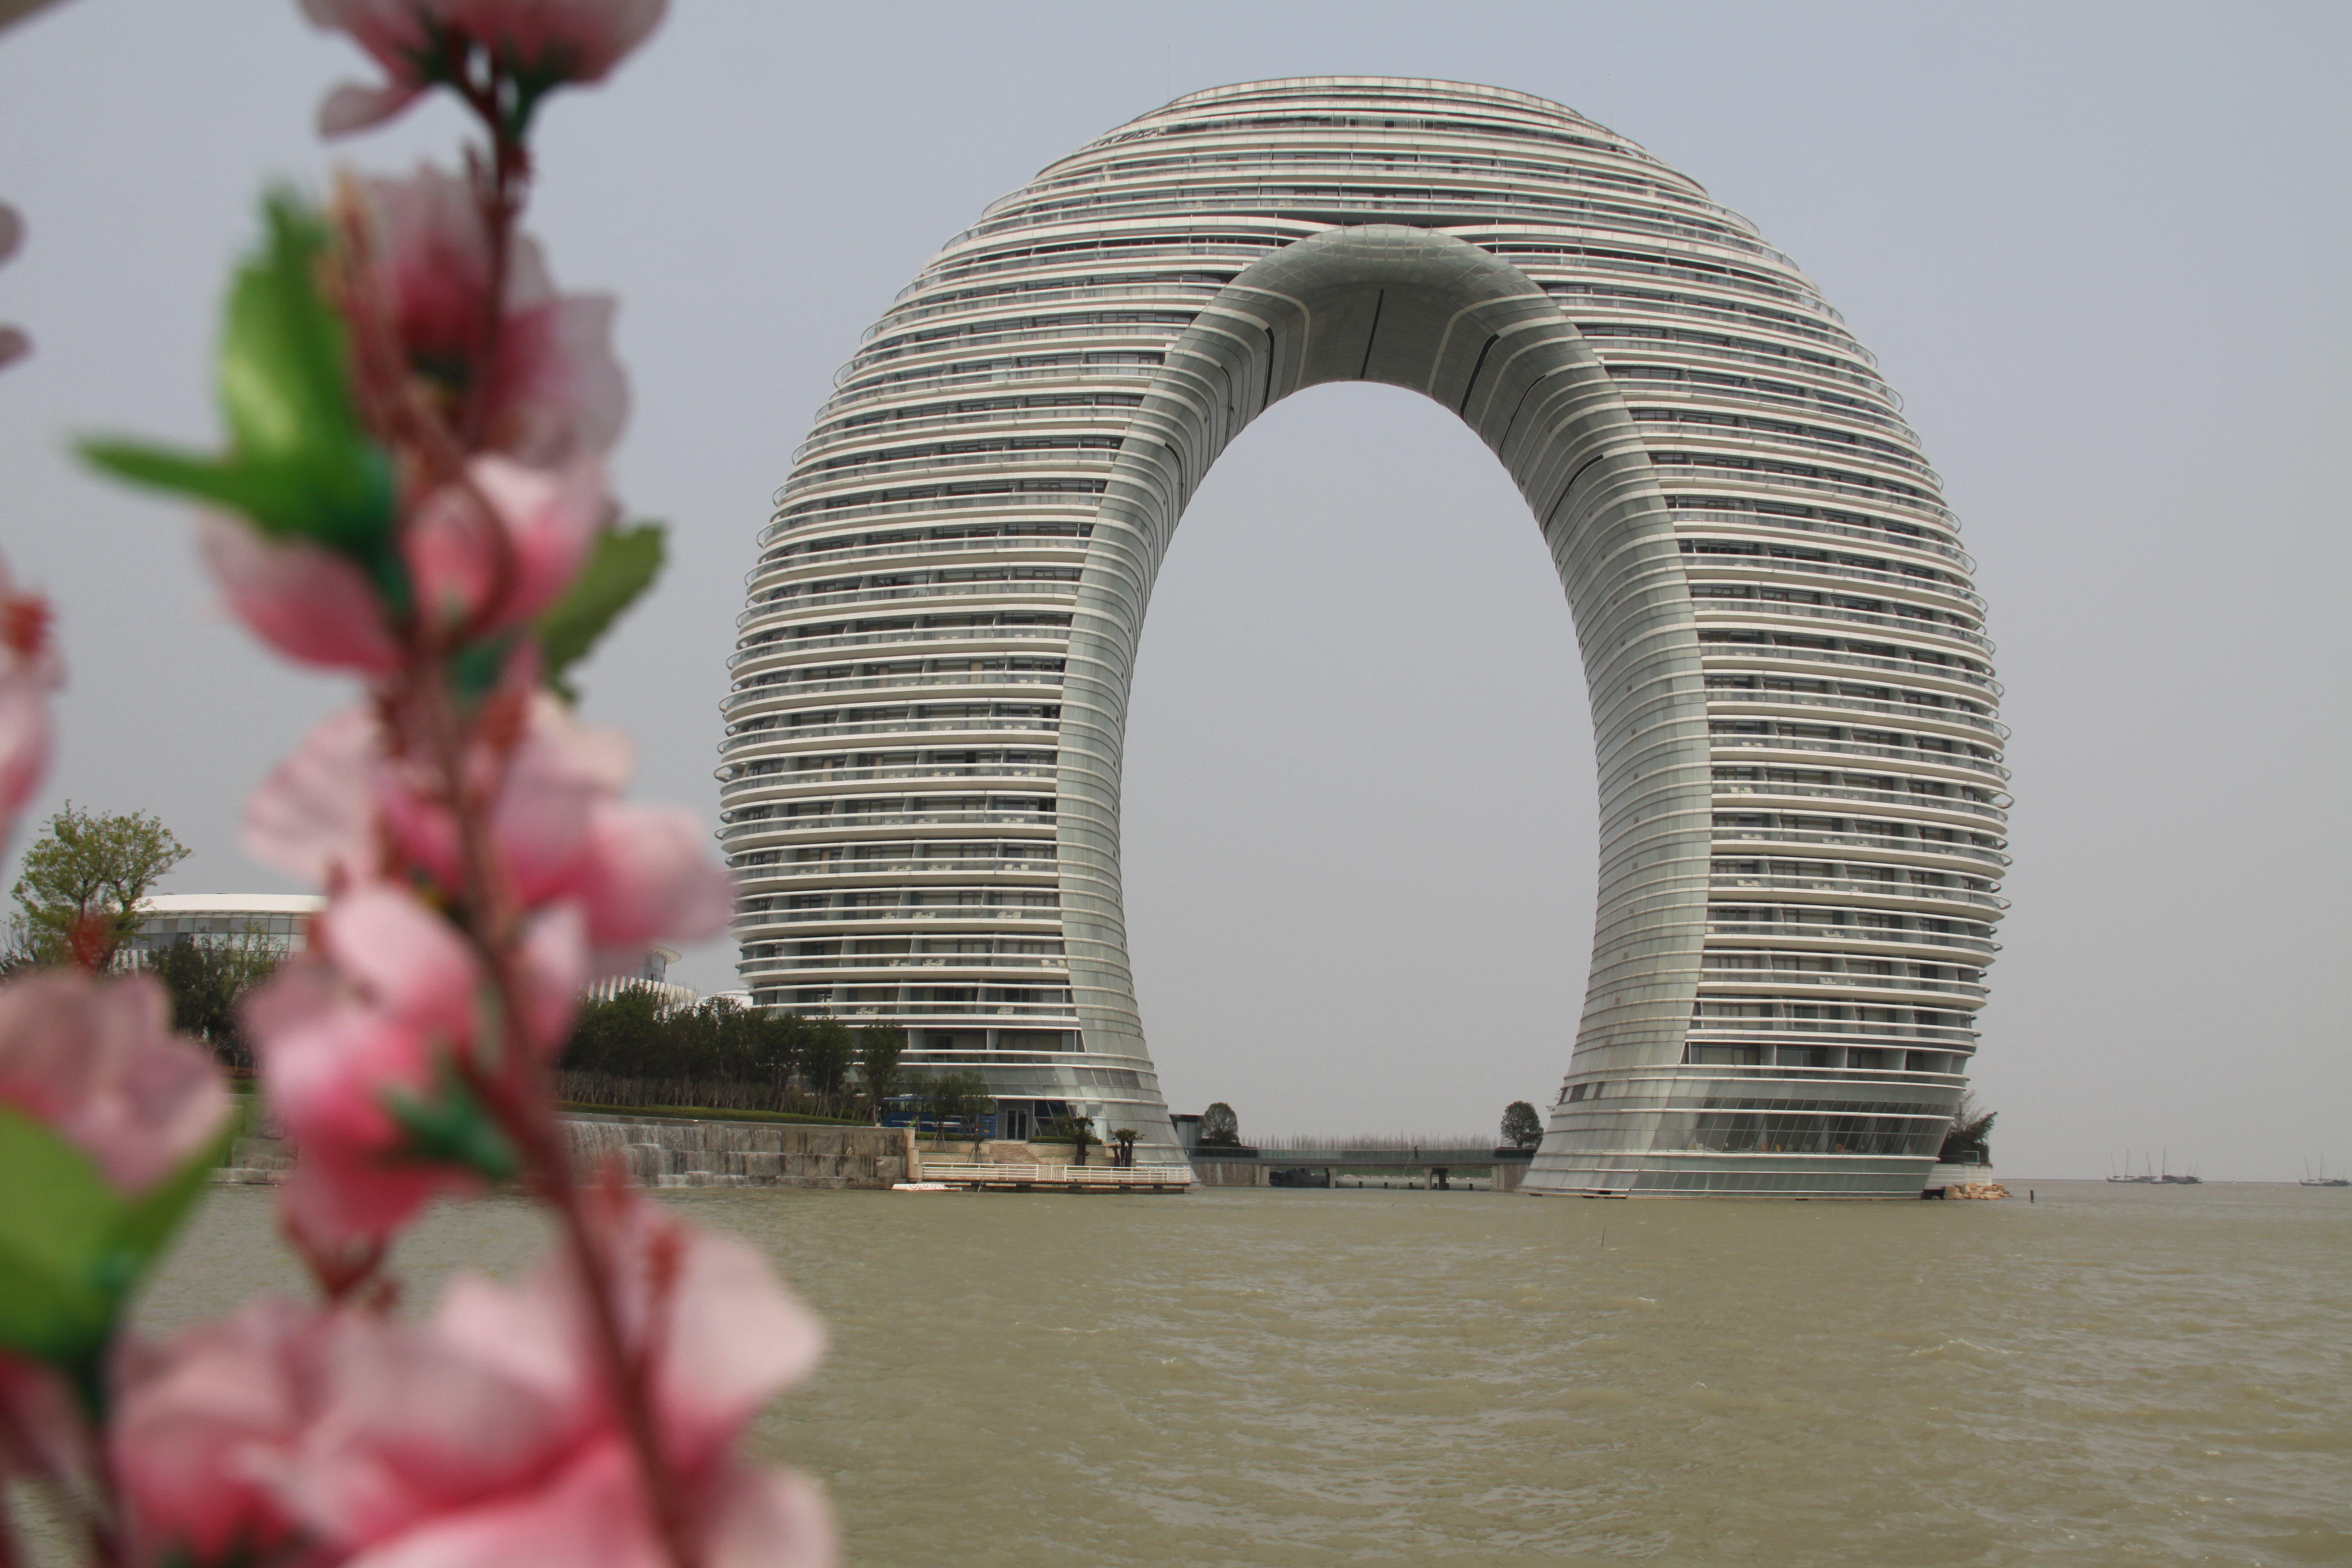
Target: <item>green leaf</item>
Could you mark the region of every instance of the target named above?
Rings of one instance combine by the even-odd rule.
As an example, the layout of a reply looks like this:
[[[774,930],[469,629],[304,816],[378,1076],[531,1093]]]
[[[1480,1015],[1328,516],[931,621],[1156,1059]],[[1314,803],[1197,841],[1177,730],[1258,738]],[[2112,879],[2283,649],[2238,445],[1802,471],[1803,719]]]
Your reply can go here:
[[[199,457],[127,440],[87,440],[79,449],[93,465],[131,481],[236,510],[274,536],[308,538],[358,558],[395,598],[405,584],[392,568],[396,498],[392,459],[363,430],[351,391],[345,325],[320,291],[318,271],[328,240],[320,216],[286,192],[265,199],[265,244],[234,275],[217,357],[217,385],[231,434],[231,451],[220,458]]]
[[[422,1163],[456,1165],[471,1171],[494,1184],[509,1180],[520,1171],[520,1159],[510,1141],[472,1091],[454,1073],[444,1070],[433,1099],[427,1100],[396,1091],[383,1096],[384,1106],[406,1135],[401,1157]]]
[[[0,1190],[9,1196],[0,1206],[0,1346],[62,1365],[85,1358],[106,1338],[116,1297],[100,1286],[100,1261],[121,1218],[122,1204],[89,1159],[45,1125],[10,1108],[0,1107]]]
[[[625,529],[607,530],[600,538],[593,555],[564,599],[541,616],[535,628],[541,643],[544,676],[549,685],[568,701],[577,701],[577,691],[565,678],[570,668],[584,657],[626,608],[650,586],[665,561],[665,529],[660,523],[646,522]]]
[[[9,1200],[0,1205],[0,1346],[84,1373],[108,1343],[127,1297],[204,1191],[222,1151],[218,1142],[186,1163],[175,1174],[145,1194],[125,1196],[110,1185],[93,1161],[52,1129],[11,1108],[0,1107],[0,1190]]]

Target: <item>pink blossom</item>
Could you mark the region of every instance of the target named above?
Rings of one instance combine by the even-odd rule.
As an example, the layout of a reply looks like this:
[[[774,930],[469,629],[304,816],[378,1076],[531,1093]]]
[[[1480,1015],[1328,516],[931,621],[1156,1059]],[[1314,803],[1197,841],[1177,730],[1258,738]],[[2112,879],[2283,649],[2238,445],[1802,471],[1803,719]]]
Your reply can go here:
[[[22,1478],[46,1478],[77,1486],[86,1481],[90,1472],[90,1432],[72,1390],[56,1368],[47,1363],[0,1350],[0,1481]]]
[[[5,263],[21,245],[24,229],[21,217],[14,208],[0,202],[0,263]],[[0,368],[30,353],[30,341],[21,330],[11,326],[0,325]]]
[[[47,772],[54,747],[54,724],[47,694],[62,683],[62,667],[50,635],[51,610],[45,597],[16,589],[4,559],[0,561],[0,844],[13,836],[16,820]]]
[[[530,922],[518,953],[518,970],[523,994],[522,1035],[542,1057],[553,1058],[566,1043],[583,991],[591,977],[585,921],[577,905],[563,902],[542,911]]]
[[[472,952],[448,924],[404,891],[376,883],[341,896],[317,920],[312,953],[289,965],[247,1004],[246,1017],[258,1042],[273,1100],[301,1155],[287,1199],[304,1234],[326,1239],[389,1235],[438,1191],[468,1189],[477,1184],[468,1172],[403,1157],[405,1134],[390,1106],[396,1096],[424,1102],[434,1098],[443,1064],[473,1043],[480,969]]]
[[[362,708],[337,712],[313,729],[292,755],[278,764],[248,799],[242,825],[242,845],[256,859],[314,885],[333,889],[378,878],[384,849],[374,797],[383,763],[381,723],[373,713]]]
[[[582,725],[558,699],[537,691],[527,699],[520,740],[503,759],[484,746],[469,760],[469,783],[487,789],[502,760],[506,773],[490,813],[490,840],[511,894],[527,909],[574,901],[585,918],[587,937],[605,966],[631,964],[655,941],[693,941],[722,931],[732,910],[732,881],[709,852],[705,829],[689,812],[619,800],[630,770],[631,748],[620,731]],[[446,805],[428,797],[404,767],[388,760],[381,721],[372,712],[355,709],[325,721],[257,789],[246,808],[245,843],[257,858],[299,877],[327,884],[373,879],[388,848],[402,854],[450,888],[462,880],[457,822]]]
[[[533,699],[526,731],[492,820],[494,837],[525,901],[574,898],[586,912],[590,942],[612,963],[630,963],[657,940],[694,941],[723,931],[732,909],[732,879],[710,856],[706,830],[691,814],[677,808],[625,803],[616,797],[628,768],[628,742],[616,731],[581,725],[562,703],[542,694]]]
[[[534,693],[490,820],[491,839],[510,888],[526,907],[572,899],[585,912],[589,939],[606,966],[632,963],[656,940],[695,941],[723,931],[732,910],[732,879],[709,855],[706,831],[691,814],[677,808],[626,804],[616,797],[629,770],[630,747],[619,731],[581,725],[563,704],[544,693]],[[456,824],[446,807],[412,793],[380,798],[406,853],[446,880],[457,875]]]
[[[319,1416],[279,1473],[278,1491],[352,1568],[497,1568],[518,1563],[561,1563],[590,1568],[660,1568],[667,1562],[572,1263],[559,1257],[511,1287],[468,1276],[453,1282],[433,1321],[418,1330],[390,1326],[344,1341]],[[677,1483],[705,1562],[716,1568],[815,1565],[830,1561],[830,1531],[820,1501],[803,1481],[742,1470],[729,1451],[747,1420],[771,1394],[805,1375],[822,1352],[822,1330],[747,1244],[695,1231],[637,1194],[614,1189],[590,1198],[602,1250],[616,1274],[625,1356],[646,1375],[663,1464]]]
[[[536,241],[518,232],[510,241],[503,298],[491,311],[492,246],[480,202],[469,183],[425,163],[407,180],[369,179],[363,187],[373,217],[380,283],[392,313],[394,329],[415,373],[439,394],[446,412],[455,413],[470,398],[479,397],[478,444],[533,467],[553,469],[609,450],[625,425],[628,387],[610,345],[615,303],[610,295],[558,294]],[[495,354],[488,339],[496,320]]]
[[[467,486],[447,486],[427,498],[404,536],[404,551],[421,605],[478,638],[530,620],[559,600],[581,569],[610,510],[601,461],[588,458],[560,472],[530,468],[499,456],[483,456],[468,464]],[[508,569],[503,585],[498,578],[501,551]]]
[[[170,1031],[170,1001],[161,984],[146,974],[105,981],[79,969],[38,972],[0,989],[0,1101],[46,1124],[93,1160],[110,1184],[128,1194],[149,1190],[209,1145],[224,1127],[231,1106],[228,1092],[206,1051]]]
[[[538,89],[565,82],[595,82],[648,35],[666,11],[667,0],[302,0],[305,14],[320,27],[346,32],[383,68],[390,80],[375,88],[349,85],[335,89],[321,109],[320,130],[330,137],[362,130],[394,117],[448,71],[451,62],[439,42],[478,45],[525,83]]]
[[[115,1470],[136,1537],[152,1557],[169,1562],[176,1552],[202,1564],[238,1559],[274,1548],[295,1531],[297,1522],[271,1481],[318,1411],[333,1322],[330,1314],[281,1299],[248,1300],[232,1318],[184,1330],[159,1346],[131,1345],[119,1359],[111,1445]]]
[[[733,880],[709,856],[708,831],[690,813],[677,807],[607,803],[595,811],[579,893],[589,913],[591,938],[597,947],[625,958],[661,940],[694,941],[723,931],[733,910]]]
[[[240,521],[208,512],[200,518],[199,547],[231,610],[261,639],[299,662],[383,674],[399,668],[402,657],[373,588],[362,570],[344,555],[303,540],[268,540]]]

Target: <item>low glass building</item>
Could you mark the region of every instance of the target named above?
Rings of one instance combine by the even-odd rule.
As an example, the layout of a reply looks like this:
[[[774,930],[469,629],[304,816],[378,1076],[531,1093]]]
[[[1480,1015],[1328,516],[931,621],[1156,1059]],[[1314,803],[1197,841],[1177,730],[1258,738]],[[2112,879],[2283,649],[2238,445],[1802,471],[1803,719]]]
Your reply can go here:
[[[144,964],[148,954],[183,940],[211,943],[254,936],[288,956],[306,948],[309,918],[325,907],[325,898],[310,894],[194,894],[152,895],[140,902],[138,928],[125,946],[133,964]]]

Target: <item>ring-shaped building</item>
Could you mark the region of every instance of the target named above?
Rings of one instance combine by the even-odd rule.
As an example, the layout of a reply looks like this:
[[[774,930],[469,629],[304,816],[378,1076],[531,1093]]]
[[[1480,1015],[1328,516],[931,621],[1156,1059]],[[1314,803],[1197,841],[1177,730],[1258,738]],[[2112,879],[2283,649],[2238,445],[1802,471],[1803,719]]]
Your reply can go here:
[[[2002,901],[2006,773],[1984,609],[1937,479],[1873,359],[1796,265],[1689,178],[1571,110],[1516,91],[1425,80],[1319,77],[1189,94],[1056,162],[948,243],[867,333],[800,450],[761,541],[725,700],[721,837],[740,882],[740,974],[760,1005],[905,1028],[917,1072],[980,1071],[1012,1136],[1055,1114],[1139,1131],[1143,1157],[1178,1155],[1132,991],[1118,877],[1119,768],[1129,683],[1151,584],[1187,500],[1225,444],[1276,400],[1328,380],[1407,385],[1461,416],[1512,474],[1553,554],[1579,634],[1599,763],[1601,873],[1588,993],[1528,1192],[1916,1196],[1965,1083]]]

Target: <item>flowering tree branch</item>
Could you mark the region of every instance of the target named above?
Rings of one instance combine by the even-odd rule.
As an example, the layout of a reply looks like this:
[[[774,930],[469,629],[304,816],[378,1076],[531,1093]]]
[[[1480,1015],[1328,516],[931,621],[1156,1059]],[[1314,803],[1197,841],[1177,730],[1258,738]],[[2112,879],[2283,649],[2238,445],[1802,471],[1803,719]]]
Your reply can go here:
[[[650,942],[715,934],[731,915],[731,886],[689,814],[624,802],[627,743],[572,717],[565,674],[658,568],[657,534],[617,528],[604,465],[626,413],[606,299],[558,293],[520,220],[532,171],[529,131],[548,93],[604,76],[659,22],[664,0],[300,0],[309,17],[359,42],[387,79],[331,94],[320,121],[331,135],[382,122],[429,90],[451,90],[482,127],[461,177],[425,166],[406,179],[341,177],[325,211],[282,193],[265,203],[265,238],[233,282],[219,373],[229,445],[215,456],[111,439],[84,445],[95,464],[202,503],[201,548],[231,610],[280,654],[360,678],[365,700],[322,724],[254,794],[245,837],[258,858],[327,889],[306,948],[245,1009],[273,1106],[300,1151],[282,1223],[319,1289],[317,1305],[266,1298],[152,1346],[121,1333],[121,1300],[202,1183],[227,1110],[218,1076],[164,1028],[152,983],[46,976],[0,993],[0,1175],[35,1157],[89,1193],[82,1226],[0,1239],[58,1253],[55,1301],[22,1302],[0,1289],[0,1463],[87,1500],[93,1560],[109,1564],[566,1563],[709,1568],[829,1562],[830,1528],[805,1482],[743,1467],[732,1446],[759,1403],[814,1363],[822,1332],[748,1247],[697,1234],[607,1172],[577,1170],[552,1094],[551,1065],[587,980],[630,965]],[[425,1323],[392,1319],[391,1243],[431,1198],[517,1180],[555,1215],[561,1256],[518,1287],[461,1279]],[[15,810],[47,756],[46,612],[18,607],[1,576],[0,805]],[[76,1096],[59,1056],[104,1036],[131,1064]]]

